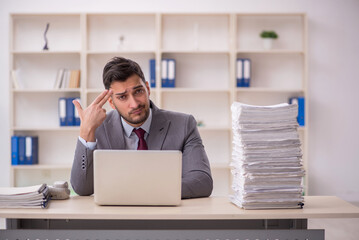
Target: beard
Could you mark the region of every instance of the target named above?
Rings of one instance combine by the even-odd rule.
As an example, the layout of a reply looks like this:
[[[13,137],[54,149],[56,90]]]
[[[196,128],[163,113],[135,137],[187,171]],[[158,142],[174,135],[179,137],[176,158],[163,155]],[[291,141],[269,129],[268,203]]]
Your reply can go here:
[[[140,105],[139,107],[131,111],[127,114],[123,114],[118,110],[117,106],[115,106],[117,111],[121,115],[124,120],[130,124],[136,125],[144,123],[147,119],[149,115],[149,108],[145,108],[147,107],[144,105]],[[133,118],[132,119],[131,114],[139,109],[143,109],[144,113],[143,115],[138,118]]]

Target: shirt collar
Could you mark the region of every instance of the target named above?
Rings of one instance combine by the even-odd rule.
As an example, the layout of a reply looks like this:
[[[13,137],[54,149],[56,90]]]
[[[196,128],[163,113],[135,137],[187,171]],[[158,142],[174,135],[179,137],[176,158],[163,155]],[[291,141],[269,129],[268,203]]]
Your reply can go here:
[[[149,133],[150,128],[152,119],[152,110],[153,109],[149,108],[149,115],[145,122],[139,127]],[[121,115],[121,120],[123,127],[124,130],[127,137],[130,137],[131,134],[134,128],[134,127],[130,125],[124,120],[122,116]]]

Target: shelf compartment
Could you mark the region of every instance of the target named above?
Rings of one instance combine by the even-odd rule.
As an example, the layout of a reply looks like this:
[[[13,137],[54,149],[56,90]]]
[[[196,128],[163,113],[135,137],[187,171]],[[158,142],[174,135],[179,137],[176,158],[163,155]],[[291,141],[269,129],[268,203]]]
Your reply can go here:
[[[13,40],[14,40],[12,49],[15,51],[41,51],[45,45],[44,34],[47,22],[51,24],[46,35],[48,40],[48,45],[49,51],[80,51],[81,49],[80,15],[76,14],[56,15],[42,15],[12,14],[13,26]]]
[[[237,35],[236,49],[243,51],[250,49],[263,50],[262,41],[260,34],[263,30],[274,30],[279,36],[273,43],[273,50],[303,51],[304,47],[304,27],[303,22],[304,14],[282,14],[260,15],[255,14],[251,15],[244,14],[244,15],[239,14],[237,17],[237,22],[236,37]]]
[[[164,92],[162,95],[162,103],[161,105],[163,109],[171,110],[185,113],[192,114],[198,122],[202,121],[205,127],[228,127],[230,124],[230,97],[228,93],[221,92],[205,93],[188,92],[180,93],[181,92],[168,93]]]
[[[231,132],[229,131],[222,131],[215,130],[211,131],[200,131],[200,134],[209,160],[211,164],[228,164],[231,158]]]
[[[175,53],[167,53],[163,54],[162,58],[171,58],[175,59],[176,63],[176,88],[188,88],[206,90],[214,89],[217,90],[229,90],[229,72],[230,66],[229,61],[229,56],[226,54],[217,54],[195,53],[191,54]]]
[[[149,53],[143,54],[135,53],[119,54],[121,53],[115,55],[111,54],[104,54],[88,55],[87,64],[88,73],[87,74],[88,78],[87,87],[89,89],[104,89],[103,80],[102,75],[104,66],[115,56],[128,58],[138,63],[143,71],[146,81],[150,81],[150,62],[149,64],[150,59],[155,58],[155,53]]]
[[[211,170],[213,181],[213,191],[211,195],[212,197],[217,196],[229,196],[230,192],[231,184],[232,184],[231,179],[231,173],[228,168],[213,168],[213,166]]]
[[[88,36],[87,34],[88,50],[92,51],[155,51],[156,47],[156,14],[125,14],[121,15],[117,14],[87,14],[87,28]],[[119,39],[123,37],[122,41]]]
[[[14,113],[12,126],[15,128],[28,128],[26,129],[35,128],[35,129],[42,128],[58,128],[60,124],[59,122],[58,107],[58,99],[61,97],[80,97],[79,93],[61,93],[51,92],[36,94],[30,92],[30,93],[17,94],[13,96],[14,98]]]
[[[70,177],[71,167],[57,168],[59,167],[52,168],[44,167],[46,168],[38,167],[42,165],[36,166],[17,166],[12,169],[14,176],[13,175],[14,186],[18,187],[22,187],[36,185],[45,183],[52,186],[55,181],[66,181],[70,184]],[[71,186],[70,187],[71,190]]]
[[[175,51],[229,51],[229,15],[225,14],[215,14],[211,15],[201,14],[191,15],[189,14],[185,15],[177,14],[165,14],[162,18],[162,44],[161,49],[166,52]]]
[[[61,68],[65,68],[71,70],[80,69],[80,54],[75,53],[71,54],[36,54],[14,55],[14,68],[17,80],[18,80],[19,84],[23,90],[46,90],[53,89],[56,79],[58,70]]]
[[[246,54],[237,54],[237,58],[249,58],[251,61],[251,77],[250,86],[254,88],[291,89],[304,89],[304,85],[303,81],[304,77],[303,68],[304,60],[302,55],[272,54]],[[277,69],[280,68],[280,71],[273,71],[273,69]]]
[[[254,105],[262,105],[260,106],[272,105],[282,103],[287,103],[289,102],[289,98],[294,97],[302,96],[304,95],[300,92],[237,92],[236,101],[247,104]]]

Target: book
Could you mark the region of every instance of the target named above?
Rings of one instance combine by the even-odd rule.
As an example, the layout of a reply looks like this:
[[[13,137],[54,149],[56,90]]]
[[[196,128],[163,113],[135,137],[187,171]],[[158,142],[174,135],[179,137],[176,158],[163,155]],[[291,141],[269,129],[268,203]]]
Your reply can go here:
[[[58,70],[56,76],[56,78],[54,84],[54,89],[60,89],[61,87],[61,86],[63,79],[65,69],[63,68],[59,69]]]
[[[70,73],[69,88],[79,88],[80,86],[80,70],[71,70]]]
[[[46,208],[50,199],[50,194],[48,186],[45,184],[36,185],[25,187],[0,187],[0,208]]]
[[[24,87],[20,84],[20,83],[17,76],[17,71],[15,70],[11,70],[10,73],[13,85],[14,90],[15,89],[20,89]]]

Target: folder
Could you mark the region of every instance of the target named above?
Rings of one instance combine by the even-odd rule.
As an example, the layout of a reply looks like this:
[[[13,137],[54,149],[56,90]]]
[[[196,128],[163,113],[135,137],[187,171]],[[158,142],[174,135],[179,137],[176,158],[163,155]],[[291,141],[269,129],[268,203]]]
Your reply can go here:
[[[66,123],[66,98],[59,98],[58,107],[58,112],[59,116],[60,126],[64,126],[68,125]]]
[[[251,60],[249,59],[244,59],[243,62],[243,80],[242,87],[250,87],[251,73]]]
[[[20,136],[18,137],[19,139],[18,152],[19,160],[18,164],[21,165],[25,164],[25,151],[26,147],[25,138],[24,136]]]
[[[168,87],[168,61],[166,59],[162,59],[161,62],[161,77],[162,87]]]
[[[38,162],[38,137],[28,136],[26,136],[25,141],[25,160],[24,164],[37,164]]]
[[[176,77],[175,78],[176,70],[176,63],[174,59],[167,59],[168,63],[168,87],[174,88],[175,87],[175,83]]]
[[[150,59],[150,86],[151,88],[155,88],[156,86],[156,64],[155,59]]]
[[[297,119],[299,126],[305,126],[305,98],[303,97],[292,97],[294,98],[290,98],[289,101],[290,104],[297,104],[298,106],[298,114]]]
[[[80,120],[79,114],[75,106],[74,109],[74,115],[75,119],[74,123],[76,123],[73,125],[77,126],[80,126],[81,121]],[[81,103],[80,98],[75,98],[75,100]]]
[[[242,87],[243,79],[243,59],[238,58],[237,61],[236,67],[237,71],[237,75],[236,77],[237,83],[237,87]]]
[[[66,125],[69,126],[74,126],[75,124],[75,108],[72,102],[75,99],[73,98],[66,98]]]
[[[19,137],[14,135],[14,136],[11,137],[11,164],[14,165],[18,165],[19,163]]]

